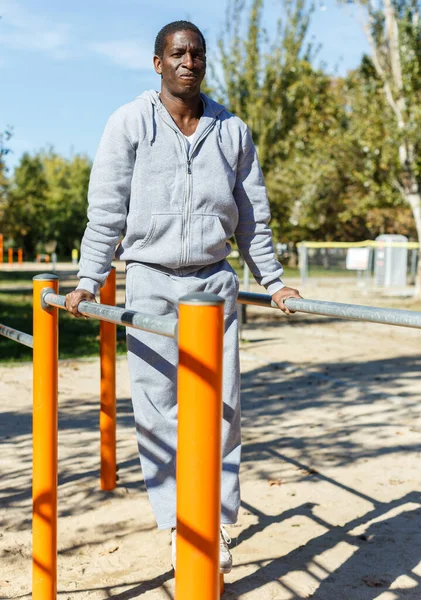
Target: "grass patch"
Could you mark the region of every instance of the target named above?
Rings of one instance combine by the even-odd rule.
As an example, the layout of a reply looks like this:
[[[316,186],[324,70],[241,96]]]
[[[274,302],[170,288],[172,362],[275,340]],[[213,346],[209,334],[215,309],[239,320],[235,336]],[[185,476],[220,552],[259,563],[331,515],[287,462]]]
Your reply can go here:
[[[77,319],[60,309],[59,314],[59,359],[75,358],[98,355],[99,351],[99,321],[94,319]],[[6,294],[0,293],[0,323],[32,335],[33,328],[32,323],[32,293]],[[32,360],[32,350],[21,344],[0,336],[0,362],[16,362]],[[125,331],[123,327],[117,327],[117,353],[122,354],[126,353]]]

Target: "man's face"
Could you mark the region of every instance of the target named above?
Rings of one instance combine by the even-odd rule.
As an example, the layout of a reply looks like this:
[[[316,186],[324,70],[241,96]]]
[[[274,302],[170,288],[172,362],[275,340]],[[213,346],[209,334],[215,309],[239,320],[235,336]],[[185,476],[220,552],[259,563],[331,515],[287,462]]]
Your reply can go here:
[[[154,56],[154,64],[156,72],[162,76],[162,86],[166,88],[173,96],[183,98],[188,98],[196,96],[200,91],[200,85],[205,75],[206,67],[206,60],[205,53],[201,36],[195,32],[188,30],[184,30],[168,35],[165,40],[165,44],[162,58]]]

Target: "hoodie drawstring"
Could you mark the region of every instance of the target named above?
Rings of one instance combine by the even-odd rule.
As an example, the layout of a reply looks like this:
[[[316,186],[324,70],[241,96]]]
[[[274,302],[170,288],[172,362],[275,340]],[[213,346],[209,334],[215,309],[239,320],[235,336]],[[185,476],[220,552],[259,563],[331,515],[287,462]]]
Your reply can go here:
[[[155,140],[156,136],[156,123],[155,110],[155,106],[153,102],[152,105],[152,131],[150,139],[150,146],[152,146]]]

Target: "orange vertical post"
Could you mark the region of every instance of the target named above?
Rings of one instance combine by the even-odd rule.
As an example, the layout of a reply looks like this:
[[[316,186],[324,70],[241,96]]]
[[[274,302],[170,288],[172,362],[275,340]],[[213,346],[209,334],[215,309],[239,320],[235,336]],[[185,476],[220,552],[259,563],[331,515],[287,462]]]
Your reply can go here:
[[[3,263],[3,234],[0,234],[0,263]]]
[[[9,264],[13,264],[13,248],[9,248],[8,251],[8,262]]]
[[[22,265],[23,261],[23,252],[22,248],[18,248],[18,264],[21,265]]]
[[[57,478],[58,376],[58,309],[49,307],[41,307],[41,293],[44,288],[52,288],[56,294],[58,290],[58,278],[54,275],[42,274],[34,277],[33,282],[33,463],[33,576],[32,600],[56,600],[57,584]]]
[[[100,454],[101,458],[100,475],[100,486],[102,490],[110,491],[116,488],[116,324],[100,321],[100,358],[101,380],[100,407]],[[100,293],[100,304],[115,306],[116,300],[116,270],[112,268],[105,284]]]
[[[179,312],[178,422],[177,463],[177,528],[176,551],[176,600],[218,600],[220,595],[219,552],[221,465],[222,375],[224,319],[224,300],[213,294],[190,294],[180,299]]]

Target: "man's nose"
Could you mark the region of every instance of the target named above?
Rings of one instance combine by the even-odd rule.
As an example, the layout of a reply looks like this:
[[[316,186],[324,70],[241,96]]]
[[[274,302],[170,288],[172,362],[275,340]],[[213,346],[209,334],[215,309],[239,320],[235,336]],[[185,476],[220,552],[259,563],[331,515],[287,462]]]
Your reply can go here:
[[[184,58],[183,63],[186,68],[191,69],[193,68],[194,62],[192,55],[190,52],[186,52],[184,56]]]

